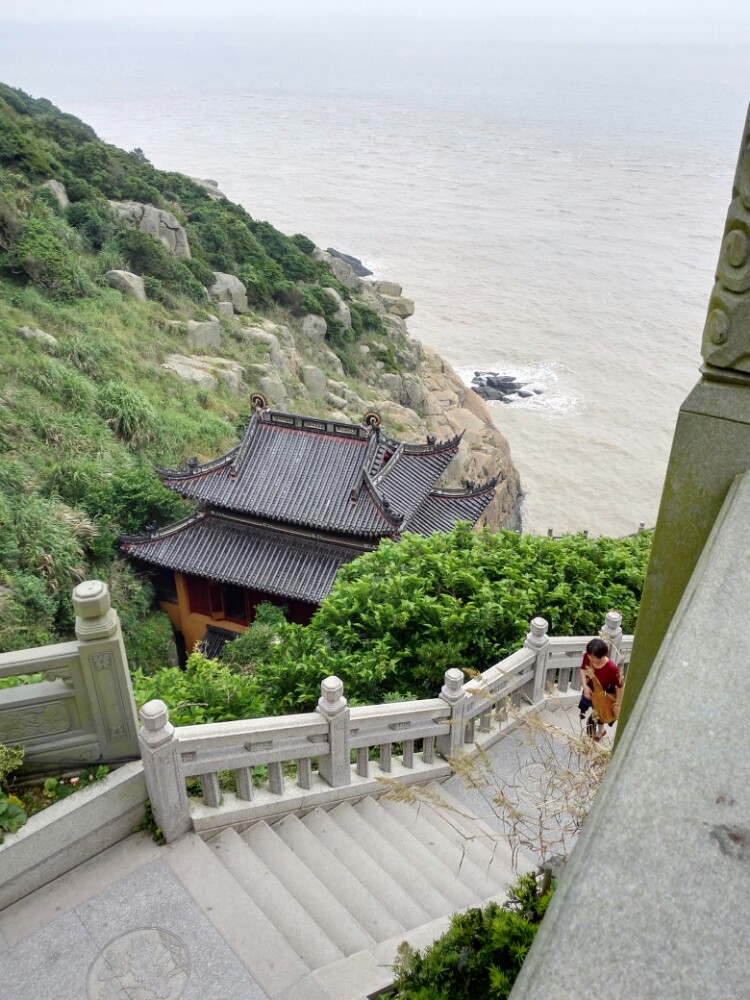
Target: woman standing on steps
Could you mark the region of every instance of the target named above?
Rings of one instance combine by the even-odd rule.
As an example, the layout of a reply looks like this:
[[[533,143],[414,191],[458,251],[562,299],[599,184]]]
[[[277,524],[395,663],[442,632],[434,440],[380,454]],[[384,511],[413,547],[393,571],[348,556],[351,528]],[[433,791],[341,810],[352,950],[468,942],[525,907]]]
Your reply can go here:
[[[623,682],[621,672],[615,663],[609,657],[608,643],[598,637],[589,641],[580,666],[582,683],[582,696],[579,706],[582,720],[590,707],[591,713],[587,721],[587,731],[597,743],[607,733],[607,726],[618,720],[623,693]]]

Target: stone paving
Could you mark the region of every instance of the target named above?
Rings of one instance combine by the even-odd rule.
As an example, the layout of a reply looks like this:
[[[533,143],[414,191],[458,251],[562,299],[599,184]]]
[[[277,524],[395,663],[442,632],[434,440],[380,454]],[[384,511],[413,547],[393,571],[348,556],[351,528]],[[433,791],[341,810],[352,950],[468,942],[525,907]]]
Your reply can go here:
[[[164,861],[153,860],[52,919],[54,912],[65,905],[56,901],[54,886],[46,888],[51,920],[0,953],[0,978],[2,1000],[240,1000],[268,1000],[262,990],[188,894]],[[12,907],[20,916],[25,900]],[[7,945],[12,929],[3,934]],[[69,880],[73,872],[57,881]]]

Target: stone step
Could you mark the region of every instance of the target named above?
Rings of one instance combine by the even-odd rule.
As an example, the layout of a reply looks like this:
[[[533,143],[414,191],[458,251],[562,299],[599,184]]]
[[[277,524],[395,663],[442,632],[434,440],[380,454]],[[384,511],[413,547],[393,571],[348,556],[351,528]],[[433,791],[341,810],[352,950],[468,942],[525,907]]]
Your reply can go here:
[[[381,804],[404,825],[409,825],[412,830],[425,844],[425,849],[443,861],[456,875],[467,886],[481,899],[487,898],[498,892],[499,880],[494,878],[491,872],[478,868],[475,863],[468,858],[461,847],[446,837],[426,816],[423,810],[417,810],[414,805],[383,799]]]
[[[359,924],[376,942],[388,939],[404,931],[404,927],[378,900],[331,852],[295,815],[288,815],[273,825],[272,829],[304,865],[318,874],[338,900]]]
[[[379,804],[378,800],[368,797],[356,804],[355,811],[370,828],[378,833],[381,839],[395,846],[413,870],[413,877],[423,880],[421,884],[431,883],[450,904],[452,908],[462,908],[476,903],[477,898],[468,887],[461,883],[442,861],[433,855],[415,835]]]
[[[464,859],[462,865],[469,861],[495,886],[494,892],[511,884],[516,879],[512,849],[506,838],[497,833],[491,849],[475,839],[470,827],[462,826],[460,816],[447,806],[443,807],[429,803],[420,805],[420,815],[430,823],[436,830],[461,849]]]
[[[428,790],[439,796],[448,809],[444,810],[432,803],[428,803],[438,815],[445,817],[458,842],[463,838],[471,843],[472,857],[479,867],[499,865],[501,870],[526,871],[536,868],[535,862],[523,852],[517,851],[514,859],[512,847],[506,835],[500,831],[494,830],[481,820],[467,814],[466,806],[444,790],[444,785],[434,782],[427,786]]]
[[[208,841],[208,845],[237,882],[310,969],[316,969],[344,957],[343,953],[318,925],[316,921],[298,902],[294,897],[250,848],[234,829],[229,828]]]
[[[164,849],[164,858],[177,877],[248,970],[271,998],[285,996],[307,977],[311,970],[244,891],[211,849],[195,834],[190,833]],[[329,994],[321,987],[316,995],[311,989],[307,996],[321,1000]]]
[[[318,876],[319,872],[304,863],[266,822],[259,822],[241,834],[242,839],[324,931],[345,956],[350,955],[367,948],[374,943],[374,939],[335,896]]]
[[[377,829],[373,829],[370,825],[354,808],[350,803],[342,802],[327,813],[353,841],[368,854],[373,861],[399,885],[404,893],[406,893],[426,911],[430,920],[451,911],[453,907],[451,901],[439,892],[430,881],[425,881],[403,855],[399,853],[401,844],[395,845]]]
[[[418,905],[398,883],[388,875],[383,870],[367,853],[348,836],[326,812],[319,808],[312,811],[303,818],[302,822],[331,852],[381,903],[399,922],[406,930],[427,922],[430,918],[425,909]]]

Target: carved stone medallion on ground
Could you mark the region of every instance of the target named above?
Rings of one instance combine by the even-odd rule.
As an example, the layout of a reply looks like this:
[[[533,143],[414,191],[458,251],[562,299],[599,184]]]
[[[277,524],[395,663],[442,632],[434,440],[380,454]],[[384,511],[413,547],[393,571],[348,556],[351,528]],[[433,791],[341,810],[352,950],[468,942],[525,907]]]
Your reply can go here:
[[[189,956],[184,943],[177,937],[164,929],[152,927],[138,929],[117,937],[104,947],[92,964],[87,978],[87,993],[89,1000],[180,1000],[189,979]]]

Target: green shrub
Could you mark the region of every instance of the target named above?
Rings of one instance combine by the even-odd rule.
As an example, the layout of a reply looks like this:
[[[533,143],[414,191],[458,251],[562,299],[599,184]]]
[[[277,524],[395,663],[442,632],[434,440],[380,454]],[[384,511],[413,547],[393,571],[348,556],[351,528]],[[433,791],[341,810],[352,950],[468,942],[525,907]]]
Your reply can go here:
[[[41,218],[31,218],[26,222],[22,234],[9,251],[6,258],[7,265],[24,272],[30,280],[41,287],[51,296],[66,299],[81,297],[91,291],[91,283],[78,258],[54,233],[49,225],[49,221]]]
[[[265,715],[265,702],[251,678],[244,677],[213,660],[208,660],[198,653],[192,653],[184,670],[175,667],[161,670],[151,676],[141,669],[133,672],[133,680],[137,707],[154,698],[162,699],[169,707],[172,724],[181,725],[248,719]]]
[[[98,404],[101,414],[118,436],[131,445],[136,445],[152,439],[155,435],[156,425],[156,413],[152,405],[141,391],[122,382],[109,381],[100,387],[98,393]]]
[[[224,646],[221,656],[222,662],[244,673],[252,674],[259,663],[267,659],[274,647],[280,640],[280,629],[285,623],[284,611],[279,607],[269,602],[262,602],[255,607],[255,620],[242,634]]]
[[[306,236],[302,234],[294,234],[289,238],[302,253],[308,256],[312,254],[315,249],[315,243]]]
[[[115,236],[119,228],[119,224],[112,211],[104,200],[80,200],[71,203],[66,210],[66,215],[69,222],[81,235],[87,247],[94,251],[100,250],[107,240]]]
[[[524,876],[509,890],[510,902],[503,907],[493,901],[482,909],[475,908],[452,916],[450,930],[423,951],[402,950],[401,957],[394,968],[395,976],[394,987],[383,1000],[494,1000],[508,997],[537,931],[538,925],[552,895],[552,889],[542,896],[537,892],[535,875]],[[535,898],[533,905],[526,907],[526,913],[519,912],[518,899],[525,901],[532,893]]]

